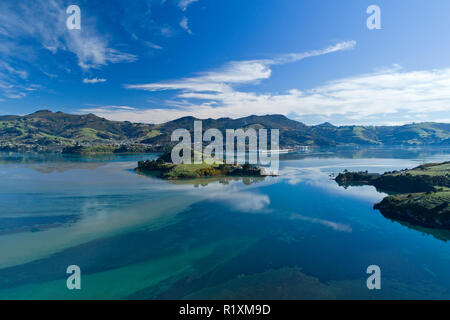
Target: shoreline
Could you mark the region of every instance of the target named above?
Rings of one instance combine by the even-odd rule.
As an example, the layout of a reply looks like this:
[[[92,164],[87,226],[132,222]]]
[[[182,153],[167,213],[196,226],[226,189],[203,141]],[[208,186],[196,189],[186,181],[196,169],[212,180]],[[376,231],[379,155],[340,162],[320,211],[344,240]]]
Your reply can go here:
[[[399,220],[410,223],[429,228],[442,229],[450,229],[450,161],[440,163],[434,163],[424,164],[411,169],[406,169],[399,171],[387,172],[383,174],[374,174],[366,172],[351,172],[345,171],[337,176],[334,180],[342,187],[353,186],[370,185],[381,191],[386,192],[391,194],[378,203],[374,204],[373,208],[380,211],[383,216],[395,220]]]

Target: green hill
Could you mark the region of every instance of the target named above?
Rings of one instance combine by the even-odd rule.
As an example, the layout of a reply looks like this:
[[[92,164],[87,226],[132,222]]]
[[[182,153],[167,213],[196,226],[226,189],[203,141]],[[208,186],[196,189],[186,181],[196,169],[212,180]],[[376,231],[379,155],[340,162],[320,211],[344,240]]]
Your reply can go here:
[[[153,127],[147,124],[136,124],[129,122],[122,122],[110,121],[96,116],[92,114],[84,115],[75,115],[58,112],[54,113],[47,110],[42,110],[25,116],[0,116],[0,144],[5,150],[8,146],[35,149],[43,148],[56,149],[79,144],[88,146],[114,144],[123,144],[133,142],[139,143],[143,139],[147,138],[159,133],[153,129]]]
[[[107,120],[93,114],[77,115],[41,110],[29,115],[21,116],[8,115],[0,116],[0,150],[34,150],[38,151],[47,150],[61,150],[66,147],[80,146],[84,148],[81,153],[95,146],[116,146],[112,148],[102,148],[108,150],[128,152],[148,151],[148,146],[160,148],[170,147],[170,136],[175,129],[182,128],[187,129],[193,133],[194,120],[200,120],[193,117],[185,117],[161,124],[149,124],[114,121]],[[260,129],[280,129],[280,144],[282,148],[302,145],[313,146],[333,146],[345,144],[364,145],[448,145],[450,140],[450,124],[442,123],[423,123],[400,126],[342,126],[338,127],[328,123],[315,126],[309,126],[281,115],[274,115],[252,116],[237,119],[225,118],[203,120],[203,130],[210,128],[217,128],[223,132],[227,129],[251,128]]]

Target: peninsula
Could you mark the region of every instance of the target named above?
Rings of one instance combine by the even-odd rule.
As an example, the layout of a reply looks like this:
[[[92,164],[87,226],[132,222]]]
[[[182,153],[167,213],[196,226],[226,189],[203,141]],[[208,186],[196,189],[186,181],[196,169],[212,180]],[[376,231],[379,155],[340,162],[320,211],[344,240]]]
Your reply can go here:
[[[340,185],[346,187],[350,185],[373,185],[379,190],[391,194],[383,199],[381,202],[374,205],[374,209],[378,209],[386,218],[408,222],[417,225],[429,228],[446,229],[450,229],[450,160],[449,162],[425,164],[412,169],[407,169],[399,171],[387,172],[383,174],[373,174],[366,172],[351,172],[345,171],[337,176],[334,180]]]

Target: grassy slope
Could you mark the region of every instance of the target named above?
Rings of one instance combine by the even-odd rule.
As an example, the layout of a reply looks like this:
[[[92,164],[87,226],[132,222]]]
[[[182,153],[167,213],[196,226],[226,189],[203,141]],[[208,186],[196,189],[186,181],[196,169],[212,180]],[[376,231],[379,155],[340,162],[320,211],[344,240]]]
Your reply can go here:
[[[153,137],[160,133],[152,129],[152,126],[147,124],[135,124],[128,122],[117,122],[104,119],[91,114],[87,115],[72,115],[59,112],[55,113],[44,110],[22,117],[16,116],[6,116],[0,117],[0,143],[23,144],[39,144],[48,145],[53,144],[65,146],[74,145],[78,143],[97,144],[108,144],[120,142],[126,140],[133,139],[138,143],[140,138]]]
[[[380,210],[382,214],[389,218],[397,219],[430,228],[446,229],[450,229],[450,188],[437,188],[436,192],[401,194],[389,196],[385,198],[373,207]]]
[[[418,205],[422,208],[430,210],[440,205],[444,202],[450,202],[450,188],[446,188],[442,187],[443,188],[437,188],[436,192],[419,193],[405,194],[401,194],[393,196],[392,197],[405,204]]]
[[[85,115],[75,115],[58,112],[54,113],[47,110],[42,110],[26,116],[0,116],[0,145],[70,146],[78,143],[92,145],[122,143],[140,143],[156,145],[169,145],[171,133],[176,129],[185,128],[192,132],[194,120],[199,120],[192,117],[185,117],[159,125],[143,124],[127,122],[110,121],[91,114]],[[337,127],[327,123],[316,126],[308,126],[300,122],[289,119],[281,115],[268,115],[264,116],[252,116],[236,119],[227,118],[202,120],[204,130],[211,128],[216,128],[220,130],[241,128],[246,129],[280,129],[280,147],[299,145],[332,146],[338,144],[349,144],[372,145],[389,144],[396,145],[400,144],[419,145],[450,144],[450,124],[440,123],[423,123],[392,127],[384,126],[380,127],[368,126],[347,126]]]
[[[392,174],[392,175],[397,176],[402,175],[409,174],[417,176],[425,175],[428,176],[435,176],[450,175],[450,162],[447,162],[439,164],[434,163],[422,165],[412,169],[404,172],[400,172]]]
[[[214,169],[218,167],[218,164],[209,164],[204,163],[200,164],[182,164],[174,166],[167,174],[166,177],[171,178],[177,178],[181,177],[184,178],[188,178],[193,177],[191,178],[199,177],[199,175],[196,171],[203,169]]]
[[[411,179],[417,179],[418,183],[426,184],[434,183],[431,191],[426,192],[404,193],[388,196],[374,207],[379,209],[384,215],[409,221],[424,226],[434,228],[450,228],[450,190],[449,186],[450,176],[450,162],[446,162],[439,164],[426,164],[406,171],[394,173],[390,175],[396,179],[408,179],[407,183],[411,183]]]

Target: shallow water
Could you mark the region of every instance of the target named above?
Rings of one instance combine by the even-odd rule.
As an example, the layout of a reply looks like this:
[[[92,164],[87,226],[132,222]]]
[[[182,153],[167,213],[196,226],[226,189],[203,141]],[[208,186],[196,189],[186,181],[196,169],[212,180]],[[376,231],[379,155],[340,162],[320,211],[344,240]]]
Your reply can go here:
[[[422,163],[450,160],[450,149],[393,148],[349,149],[318,150],[281,156],[280,177],[221,179],[171,182],[137,174],[132,170],[138,160],[153,158],[157,155],[133,155],[82,157],[56,155],[16,154],[0,154],[0,299],[128,299],[220,299],[368,299],[398,298],[403,299],[450,298],[450,248],[448,232],[420,228],[386,219],[371,207],[385,196],[370,186],[341,188],[328,175],[348,169],[381,172],[416,166]],[[366,286],[366,268],[373,264],[380,265],[382,276],[382,290],[369,291]],[[79,265],[82,273],[82,289],[70,291],[66,286],[66,268],[70,265]]]

